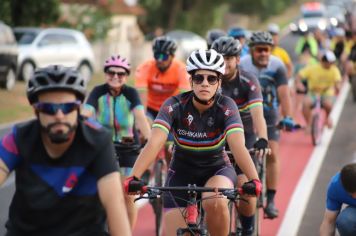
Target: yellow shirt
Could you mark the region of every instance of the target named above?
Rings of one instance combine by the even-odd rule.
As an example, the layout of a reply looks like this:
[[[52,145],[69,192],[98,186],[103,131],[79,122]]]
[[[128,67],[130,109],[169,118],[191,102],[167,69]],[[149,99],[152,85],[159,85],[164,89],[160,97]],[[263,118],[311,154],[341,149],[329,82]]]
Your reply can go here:
[[[335,86],[341,79],[341,75],[339,70],[334,64],[328,69],[322,67],[320,63],[308,66],[307,66],[299,71],[299,75],[302,79],[306,79],[308,82],[308,90],[313,93],[317,93],[324,96],[331,96],[335,95]]]
[[[284,64],[286,65],[291,63],[291,61],[290,57],[286,51],[286,50],[278,46],[275,46],[272,51],[272,55],[273,55],[281,59]]]

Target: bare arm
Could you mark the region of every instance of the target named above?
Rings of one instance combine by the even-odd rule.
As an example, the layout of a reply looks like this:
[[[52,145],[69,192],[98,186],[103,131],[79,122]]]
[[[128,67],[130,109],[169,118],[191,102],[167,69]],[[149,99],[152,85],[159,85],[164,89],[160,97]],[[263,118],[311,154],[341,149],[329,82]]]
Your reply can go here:
[[[263,113],[263,106],[258,106],[250,109],[251,117],[252,115],[253,125],[256,130],[256,133],[259,138],[263,138],[267,140],[268,140],[267,132],[267,128],[265,119]]]
[[[257,172],[251,157],[250,156],[248,151],[245,146],[245,141],[244,136],[242,132],[233,132],[227,136],[227,141],[231,150],[235,160],[238,165],[243,172],[247,177],[249,180],[254,179],[259,179]]]
[[[159,128],[152,128],[152,130],[150,138],[149,138],[147,143],[143,149],[140,153],[135,163],[132,171],[132,175],[137,177],[140,178],[144,172],[155,159],[161,149],[165,143],[167,139],[168,134]]]
[[[281,103],[282,112],[283,116],[287,116],[292,117],[291,104],[290,93],[288,85],[282,85],[278,87],[277,91],[280,103]]]
[[[106,211],[110,235],[115,236],[128,236],[132,235],[128,217],[126,213],[126,208],[125,203],[122,186],[120,179],[120,173],[114,172],[103,177],[99,179],[98,184],[98,191],[101,202]]]
[[[8,168],[2,160],[0,158],[0,187],[3,184],[8,177],[9,175],[9,170]]]
[[[141,109],[134,109],[134,113],[136,125],[137,127],[140,131],[145,139],[148,139],[150,135],[151,131],[148,121],[143,110]]]
[[[292,78],[293,72],[293,66],[292,62],[287,63],[285,64],[287,71],[287,75],[288,79]]]
[[[339,212],[337,211],[331,211],[326,209],[325,211],[323,220],[320,227],[320,236],[334,236],[335,234],[335,225],[337,216]]]

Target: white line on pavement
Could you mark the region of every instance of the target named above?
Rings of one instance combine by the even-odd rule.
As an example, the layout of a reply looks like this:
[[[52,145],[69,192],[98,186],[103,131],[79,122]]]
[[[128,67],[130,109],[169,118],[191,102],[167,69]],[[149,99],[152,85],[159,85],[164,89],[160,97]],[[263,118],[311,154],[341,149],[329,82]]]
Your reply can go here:
[[[336,102],[330,115],[331,119],[333,120],[334,126],[332,129],[324,129],[320,144],[314,148],[308,163],[294,191],[288,206],[287,210],[280,227],[277,236],[292,236],[297,235],[300,224],[305,211],[306,207],[317,177],[322,163],[324,159],[330,142],[334,132],[341,113],[350,88],[349,82],[345,81]]]

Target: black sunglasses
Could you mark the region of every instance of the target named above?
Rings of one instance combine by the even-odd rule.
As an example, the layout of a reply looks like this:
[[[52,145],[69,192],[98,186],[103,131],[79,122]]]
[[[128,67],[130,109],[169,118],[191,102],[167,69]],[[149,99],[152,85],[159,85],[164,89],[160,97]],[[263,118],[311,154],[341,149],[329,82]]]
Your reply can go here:
[[[205,76],[206,77],[208,82],[210,85],[214,85],[218,82],[219,78],[218,76],[212,75],[210,75],[196,74],[192,76],[192,79],[193,83],[198,84],[202,84],[204,80]]]
[[[61,110],[64,115],[68,114],[75,110],[79,108],[81,103],[80,101],[74,101],[76,102],[60,103],[42,103],[40,102],[36,103],[33,105],[36,110],[36,111],[50,115],[54,115],[57,114],[58,110]]]
[[[118,78],[124,78],[122,77],[127,76],[127,73],[125,72],[117,72],[109,70],[106,72],[112,79],[116,74]]]

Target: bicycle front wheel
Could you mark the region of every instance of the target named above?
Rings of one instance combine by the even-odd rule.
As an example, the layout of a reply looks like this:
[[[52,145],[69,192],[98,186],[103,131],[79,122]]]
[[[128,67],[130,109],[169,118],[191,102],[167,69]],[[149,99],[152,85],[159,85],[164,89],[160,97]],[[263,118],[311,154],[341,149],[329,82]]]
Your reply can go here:
[[[163,200],[163,198],[156,198],[158,199],[153,199],[151,203],[155,214],[155,228],[156,236],[160,236],[161,235],[162,223]],[[161,187],[163,186],[164,176],[163,177],[164,169],[164,165],[163,161],[159,160],[155,165],[154,170],[154,176],[155,186],[157,187]]]
[[[318,114],[314,114],[312,118],[311,130],[312,142],[314,146],[318,145],[320,141],[321,134],[320,119],[320,115]]]

